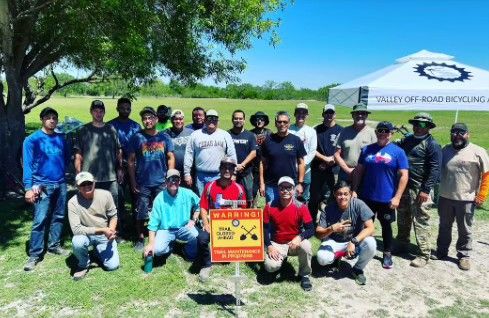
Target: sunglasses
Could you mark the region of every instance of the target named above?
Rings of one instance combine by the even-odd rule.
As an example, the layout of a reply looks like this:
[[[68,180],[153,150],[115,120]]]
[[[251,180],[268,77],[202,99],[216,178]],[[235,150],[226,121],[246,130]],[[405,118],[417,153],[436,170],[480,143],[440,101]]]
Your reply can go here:
[[[210,116],[206,117],[206,120],[210,122],[216,122],[218,121],[218,117],[213,116]]]
[[[379,128],[381,129],[376,129],[376,132],[380,134],[387,134],[391,132],[389,129],[383,128]]]
[[[82,183],[78,186],[81,187],[91,187],[93,184],[93,182],[92,182],[87,181]]]
[[[359,115],[364,116],[368,116],[368,112],[360,111],[356,112],[354,112],[354,116],[361,116]]]
[[[414,127],[423,128],[428,128],[428,124],[425,122],[414,122],[413,125]]]
[[[257,116],[256,121],[265,121],[265,118],[263,117],[258,117]]]
[[[323,113],[329,115],[335,114],[335,111],[331,110],[328,110]]]
[[[460,130],[455,130],[450,132],[451,134],[451,135],[455,136],[460,135],[458,136],[463,136],[468,133],[466,132],[468,131]]]
[[[236,167],[234,164],[223,164],[222,166],[221,164],[221,169],[230,170],[230,171],[234,171]]]
[[[287,124],[290,122],[288,121],[278,121],[277,119],[276,124]]]
[[[294,187],[291,185],[287,185],[285,186],[280,186],[278,187],[280,191],[288,191],[288,192],[292,191]]]
[[[167,182],[172,183],[176,183],[180,182],[180,177],[174,176],[167,178]]]

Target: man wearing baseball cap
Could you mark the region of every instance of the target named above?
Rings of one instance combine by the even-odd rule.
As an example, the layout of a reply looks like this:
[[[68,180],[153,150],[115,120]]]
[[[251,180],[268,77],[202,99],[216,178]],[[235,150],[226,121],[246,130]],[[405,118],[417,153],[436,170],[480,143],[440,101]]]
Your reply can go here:
[[[152,201],[160,191],[164,189],[167,170],[175,167],[173,142],[167,134],[157,131],[156,124],[158,120],[156,111],[151,107],[145,107],[140,113],[144,129],[132,136],[129,145],[129,157],[128,161],[130,178],[132,190],[137,195],[137,203],[136,228],[138,237],[134,247],[137,252],[142,252],[144,248],[144,224],[149,215],[149,208]]]
[[[312,253],[311,244],[308,239],[314,235],[314,226],[307,205],[295,200],[295,183],[292,178],[285,176],[278,180],[279,199],[267,203],[264,209],[264,222],[266,255],[264,265],[266,272],[273,273],[279,271],[288,256],[298,256],[299,260],[299,274],[301,287],[306,291],[310,291],[313,288],[309,277],[312,271],[311,265]]]
[[[352,173],[358,163],[358,159],[362,148],[377,141],[377,137],[374,130],[366,124],[369,113],[365,104],[361,103],[354,106],[351,112],[353,120],[353,125],[344,128],[340,134],[336,143],[335,161],[340,168],[338,176],[338,180],[352,181]]]
[[[185,116],[183,111],[179,109],[175,109],[172,113],[170,119],[173,126],[163,132],[168,134],[172,140],[174,145],[175,167],[180,173],[182,177],[183,175],[184,159],[186,147],[187,144],[193,131],[193,130],[189,128],[184,125],[184,120]],[[186,186],[185,182],[180,185]]]
[[[48,253],[67,256],[68,252],[61,247],[61,238],[67,195],[67,188],[65,178],[66,165],[70,159],[70,152],[63,134],[56,133],[55,129],[58,123],[58,112],[52,108],[46,107],[39,113],[42,124],[41,129],[33,133],[24,140],[23,147],[23,181],[25,189],[25,198],[26,202],[34,205],[34,217],[29,244],[29,259],[25,265],[24,270],[31,271],[41,259],[44,249],[44,242],[45,234],[49,229]]]
[[[485,149],[470,142],[470,134],[466,123],[457,123],[452,125],[450,133],[451,143],[442,149],[442,164],[438,206],[439,222],[439,229],[436,254],[432,255],[432,259],[443,259],[447,257],[451,239],[453,222],[457,221],[458,239],[456,245],[458,263],[460,270],[470,270],[470,256],[472,249],[472,229],[475,207],[481,207],[487,198],[489,190],[489,158]]]
[[[181,181],[180,172],[175,169],[169,169],[166,176],[166,189],[160,192],[154,200],[150,219],[148,225],[149,235],[149,241],[144,250],[144,256],[157,256],[171,253],[176,240],[185,242],[184,253],[188,260],[193,261],[197,258],[197,254],[198,250],[197,241],[198,232],[195,226],[198,219],[200,210],[199,205],[200,199],[194,192],[188,189],[179,187]]]
[[[430,129],[435,128],[436,126],[430,114],[422,112],[413,116],[415,117],[408,122],[413,125],[413,134],[408,136],[400,141],[398,145],[403,149],[408,157],[409,169],[410,167],[408,185],[402,196],[398,209],[397,219],[398,231],[397,239],[399,243],[399,252],[404,252],[410,241],[410,230],[413,225],[417,243],[421,253],[415,259],[411,261],[410,265],[414,267],[422,267],[426,265],[430,257],[431,251],[430,243],[431,239],[429,205],[430,207],[430,192],[438,181],[440,176],[441,154],[441,148],[434,138],[430,133]]]
[[[84,278],[88,272],[90,263],[89,248],[91,245],[97,250],[95,254],[106,270],[111,271],[116,270],[119,266],[119,257],[116,240],[117,210],[114,200],[110,192],[102,189],[96,189],[94,176],[90,173],[85,171],[77,174],[75,180],[78,190],[77,194],[70,199],[68,203],[68,216],[71,229],[74,235],[72,239],[73,253],[78,261],[77,268],[73,276],[73,280],[80,280]]]

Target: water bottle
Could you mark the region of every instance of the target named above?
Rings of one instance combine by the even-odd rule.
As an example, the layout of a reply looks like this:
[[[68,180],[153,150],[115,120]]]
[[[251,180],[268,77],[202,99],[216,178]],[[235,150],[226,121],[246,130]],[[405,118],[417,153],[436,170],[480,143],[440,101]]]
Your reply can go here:
[[[153,269],[153,256],[151,255],[149,255],[145,257],[144,266],[144,272],[147,273],[151,273]]]

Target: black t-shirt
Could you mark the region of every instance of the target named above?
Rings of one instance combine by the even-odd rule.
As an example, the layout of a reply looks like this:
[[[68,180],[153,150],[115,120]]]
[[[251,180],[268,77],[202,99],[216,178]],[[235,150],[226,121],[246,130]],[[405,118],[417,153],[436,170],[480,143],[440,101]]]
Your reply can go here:
[[[268,135],[272,134],[272,132],[270,129],[266,128],[261,129],[257,128],[252,128],[254,129],[250,130],[255,136],[256,137],[257,149],[257,154],[256,158],[253,162],[253,172],[257,174],[258,174],[259,170],[259,166],[261,155],[261,146],[264,141]]]
[[[326,228],[337,222],[350,219],[352,225],[348,227],[344,233],[333,233],[328,237],[337,242],[349,242],[353,237],[358,235],[364,229],[364,223],[373,217],[374,215],[372,211],[362,200],[355,198],[351,198],[349,205],[345,211],[340,210],[336,202],[330,203],[325,211],[321,211],[319,226]]]
[[[317,144],[317,151],[321,154],[327,156],[331,156],[335,153],[336,149],[335,145],[337,137],[343,129],[343,127],[339,125],[336,125],[332,127],[327,127],[321,124],[313,128],[316,130],[318,143]],[[315,158],[312,163],[312,168],[317,168],[321,161]]]
[[[242,163],[246,158],[250,152],[257,149],[257,145],[255,135],[249,131],[245,130],[238,134],[233,133],[233,131],[229,129],[228,133],[229,132],[233,140],[235,147],[238,163]],[[251,169],[252,165],[248,164],[246,170],[240,175],[246,175],[251,173]]]
[[[298,159],[306,156],[304,145],[300,138],[290,133],[286,137],[281,137],[276,134],[272,134],[267,137],[262,145],[262,155],[266,162],[267,166],[265,172],[265,184],[276,185],[279,179],[284,176],[288,176],[297,182],[298,176],[298,166],[297,168]]]

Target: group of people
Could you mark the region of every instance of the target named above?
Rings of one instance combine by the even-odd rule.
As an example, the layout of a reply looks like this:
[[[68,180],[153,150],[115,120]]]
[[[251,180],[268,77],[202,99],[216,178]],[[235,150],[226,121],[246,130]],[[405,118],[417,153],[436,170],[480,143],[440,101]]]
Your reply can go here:
[[[33,270],[44,254],[44,237],[48,231],[47,253],[69,255],[60,242],[63,222],[67,206],[74,254],[78,262],[73,278],[78,281],[87,275],[90,262],[89,247],[94,246],[93,256],[108,270],[118,269],[120,262],[117,248],[128,227],[123,222],[125,197],[130,197],[136,232],[135,250],[147,257],[170,254],[176,244],[183,243],[183,254],[188,260],[200,263],[199,279],[206,282],[211,272],[209,209],[230,208],[236,200],[241,208],[257,207],[257,193],[265,197],[266,204],[263,211],[266,255],[263,268],[270,273],[277,273],[288,256],[299,256],[300,285],[305,290],[312,290],[310,278],[312,251],[309,239],[315,234],[321,241],[317,256],[319,265],[335,264],[343,257],[357,259],[351,271],[357,283],[366,284],[364,269],[378,248],[374,236],[374,219],[378,218],[382,228],[383,268],[393,268],[393,223],[397,219],[398,231],[396,248],[401,252],[409,246],[410,231],[413,226],[420,253],[410,264],[415,267],[425,266],[430,259],[443,259],[448,255],[453,221],[457,222],[459,237],[456,246],[460,269],[470,269],[471,231],[475,207],[484,203],[489,191],[489,159],[485,150],[469,141],[470,133],[466,124],[456,123],[450,129],[451,143],[442,149],[430,133],[436,126],[430,114],[421,112],[412,119],[413,133],[397,142],[391,140],[396,129],[391,122],[381,121],[373,128],[366,124],[370,112],[364,104],[355,105],[351,112],[353,124],[345,128],[337,124],[335,106],[328,104],[322,110],[323,122],[314,127],[308,126],[309,106],[299,102],[294,111],[295,123],[289,113],[281,111],[274,116],[275,132],[268,129],[269,117],[261,110],[250,117],[253,130],[244,129],[246,113],[236,109],[232,114],[232,128],[227,131],[219,128],[219,115],[216,110],[197,107],[192,110],[192,123],[186,126],[184,111],[162,105],[157,108],[145,107],[140,112],[142,126],[130,119],[131,101],[122,97],[117,103],[118,117],[106,123],[104,102],[95,99],[90,106],[92,121],[78,130],[73,147],[67,143],[64,135],[56,132],[58,113],[48,106],[39,114],[43,126],[25,139],[23,153],[25,199],[34,205],[34,216],[26,271]],[[440,219],[436,251],[432,253],[429,209],[432,191],[439,186],[438,212]],[[75,183],[79,191],[67,202],[66,171],[72,157],[74,151]]]

